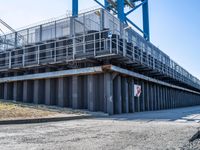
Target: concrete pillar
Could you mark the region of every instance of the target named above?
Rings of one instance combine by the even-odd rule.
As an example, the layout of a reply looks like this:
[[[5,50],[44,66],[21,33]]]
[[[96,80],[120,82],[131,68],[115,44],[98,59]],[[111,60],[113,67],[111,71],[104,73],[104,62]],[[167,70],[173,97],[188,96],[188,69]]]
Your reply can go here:
[[[146,110],[149,111],[150,111],[150,93],[149,86],[149,82],[147,82],[146,85],[146,106],[147,106]]]
[[[4,83],[4,100],[12,100],[13,98],[13,83],[9,82],[5,82],[7,83]]]
[[[104,76],[104,112],[105,112],[111,115],[114,114],[113,98],[113,82],[112,75],[109,73],[105,73]]]
[[[96,94],[95,85],[95,80],[94,75],[88,75],[87,82],[88,80],[87,86],[88,84],[88,92],[87,90],[88,97],[87,95],[88,101],[88,110],[93,111],[95,111],[95,101],[96,97],[95,92]]]
[[[129,104],[128,99],[128,81],[126,77],[125,77],[123,78],[122,79],[122,112],[124,113],[128,113],[129,111],[128,112],[129,109],[128,102]]]
[[[121,81],[121,76],[118,75],[115,79],[113,83],[114,93],[113,92],[114,96],[114,108],[115,106],[114,110],[114,113],[117,114],[121,114],[122,112],[122,96]]]
[[[134,80],[132,79],[130,80],[129,89],[129,112],[134,113],[135,111],[135,103],[134,90]]]
[[[142,81],[141,88],[142,86],[141,97],[141,101],[140,105],[141,103],[141,109],[140,107],[141,111],[145,111],[145,90],[144,81]]]
[[[58,88],[57,92],[58,94],[57,95],[58,105],[62,107],[68,106],[67,105],[67,100],[68,102],[67,96],[68,92],[67,89],[68,91],[67,86],[67,79],[63,77],[57,79],[58,84],[57,85]]]
[[[163,87],[163,96],[164,100],[163,98],[164,109],[167,109],[166,104],[166,87]]]
[[[48,105],[55,105],[57,104],[56,95],[56,86],[57,88],[56,83],[56,79],[45,79],[45,104]]]
[[[4,83],[0,83],[0,99],[4,99]]]
[[[163,107],[163,88],[164,87],[160,86],[160,108],[162,111]]]
[[[157,85],[157,102],[158,110],[160,110],[161,109],[160,104],[161,97],[160,94],[160,87],[161,86]]]
[[[34,80],[33,87],[34,85],[33,90],[34,88],[33,92],[34,90],[33,102],[36,104],[44,104],[45,102],[45,80]]]
[[[166,108],[169,109],[169,105],[168,92],[168,88],[166,86]]]
[[[151,82],[150,85],[150,89],[151,93],[150,106],[150,110],[152,111],[154,107],[154,101],[153,103],[154,99],[154,95],[153,86]]]
[[[29,81],[25,80],[27,81],[23,81],[23,102],[28,103],[34,102],[33,101],[33,81]]]
[[[6,82],[5,84],[4,82],[4,100],[9,100],[9,94],[8,93],[9,89],[9,85],[7,84],[10,84]]]
[[[20,80],[20,82],[16,81],[18,82],[14,82],[13,85],[13,101],[22,101],[23,99],[23,84]]]
[[[72,108],[77,109],[78,109],[78,76],[73,76],[72,79]]]
[[[158,110],[157,105],[157,87],[155,83],[154,88],[154,110]]]
[[[103,113],[104,109],[104,93],[103,95],[104,91],[104,74],[100,74],[99,77],[99,85],[98,83],[99,87],[99,95],[100,107],[100,111],[102,111]]]

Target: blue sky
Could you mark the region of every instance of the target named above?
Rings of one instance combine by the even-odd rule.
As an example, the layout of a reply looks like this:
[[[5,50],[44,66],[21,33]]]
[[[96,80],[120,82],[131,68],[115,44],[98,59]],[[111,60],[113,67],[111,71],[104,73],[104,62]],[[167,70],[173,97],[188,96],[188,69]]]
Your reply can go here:
[[[149,0],[150,18],[150,22],[151,42],[157,46],[179,64],[191,73],[200,79],[200,17],[199,8],[200,4],[200,0],[190,0],[190,3],[186,0]],[[0,0],[1,3],[0,8],[0,17],[15,29],[50,18],[60,16],[66,14],[67,10],[71,10],[71,0]],[[99,6],[92,0],[79,0],[80,4],[80,9],[90,9],[94,7]],[[138,10],[134,15],[130,15],[130,19],[131,18],[140,25],[141,23],[141,19],[139,14],[140,10]]]

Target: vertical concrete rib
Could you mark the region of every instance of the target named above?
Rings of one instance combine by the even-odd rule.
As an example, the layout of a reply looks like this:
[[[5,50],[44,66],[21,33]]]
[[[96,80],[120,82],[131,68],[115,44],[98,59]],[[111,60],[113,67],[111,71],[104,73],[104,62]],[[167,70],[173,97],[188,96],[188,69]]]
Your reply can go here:
[[[160,87],[161,86],[157,85],[157,102],[158,110],[162,109],[160,107],[160,98],[161,100],[160,93]]]
[[[157,85],[155,83],[154,88],[154,110],[158,110],[157,105]]]
[[[146,106],[147,106],[146,110],[149,111],[150,111],[150,104],[149,106],[150,102],[150,93],[149,86],[149,82],[147,82],[146,85]]]
[[[141,94],[141,100],[142,98],[141,103],[141,111],[145,111],[145,90],[144,81],[142,81],[142,86],[141,84],[142,89]]]
[[[23,102],[28,103],[34,102],[33,101],[33,81],[28,80],[24,80],[26,81],[23,81]]]
[[[17,81],[13,83],[13,101],[22,101],[23,97],[23,85],[21,81],[19,82],[17,82]]]
[[[67,89],[68,91],[67,86],[67,79],[63,77],[59,78],[58,78],[57,82],[59,83],[57,84],[58,90],[57,91],[58,95],[57,93],[58,105],[62,107],[68,106],[67,105],[67,93],[68,93]]]
[[[150,83],[151,97],[150,103],[151,111],[153,111],[154,105],[153,100],[154,102],[154,94],[153,87],[152,83]]]
[[[56,79],[45,79],[45,104],[48,105],[55,105],[57,104],[56,95],[56,86],[57,88],[56,83]]]
[[[123,86],[122,91],[122,112],[124,113],[128,113],[129,108],[128,103],[129,103],[128,100],[128,81],[126,77],[122,78],[122,88]]]
[[[34,88],[33,92],[34,90],[33,102],[36,104],[44,104],[45,102],[45,93],[44,95],[45,91],[44,80],[34,80]]]
[[[134,90],[134,80],[132,79],[130,80],[129,89],[129,112],[134,113],[135,111],[135,103]]]
[[[9,85],[7,84],[10,84],[6,82],[5,84],[4,82],[4,100],[9,100],[9,94],[8,93],[9,89]]]
[[[164,99],[164,109],[167,109],[166,102],[166,87],[163,87],[163,91]]]
[[[95,111],[95,98],[96,100],[95,93],[95,86],[94,81],[95,83],[94,75],[88,75],[88,79],[87,77],[88,81],[87,83],[88,87],[88,91],[87,92],[88,96],[87,94],[88,100],[88,110],[93,111]]]
[[[72,79],[72,108],[77,109],[79,108],[79,92],[78,89],[79,91],[78,84],[78,78],[80,77],[76,76],[73,76]]]
[[[104,112],[105,112],[111,115],[114,114],[113,98],[113,82],[112,75],[109,73],[105,73],[104,76]]]
[[[4,99],[4,83],[0,83],[0,99]]]
[[[121,76],[119,75],[114,79],[113,84],[113,88],[114,92],[113,90],[114,98],[114,113],[117,114],[121,114],[122,112],[122,96],[121,81]]]

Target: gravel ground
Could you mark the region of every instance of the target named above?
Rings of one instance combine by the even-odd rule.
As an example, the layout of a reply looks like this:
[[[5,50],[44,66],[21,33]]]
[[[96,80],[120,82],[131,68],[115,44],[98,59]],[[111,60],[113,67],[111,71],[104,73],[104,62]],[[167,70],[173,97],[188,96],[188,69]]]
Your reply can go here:
[[[200,107],[191,107],[182,109],[168,110],[153,112],[147,112],[112,116],[108,118],[102,118],[78,120],[71,121],[50,123],[34,124],[18,125],[0,126],[0,150],[7,150],[12,149],[20,150],[24,150],[28,149],[35,150],[35,149],[40,150],[44,149],[51,150],[69,149],[70,150],[95,150],[99,149],[106,150],[123,150],[121,149],[130,150],[163,150],[190,149],[189,140],[197,131],[200,126],[199,122],[200,120]],[[193,143],[193,148],[200,149],[199,140],[195,140]]]
[[[183,149],[181,150],[200,150],[200,139],[194,141],[190,143],[189,143],[181,148]]]

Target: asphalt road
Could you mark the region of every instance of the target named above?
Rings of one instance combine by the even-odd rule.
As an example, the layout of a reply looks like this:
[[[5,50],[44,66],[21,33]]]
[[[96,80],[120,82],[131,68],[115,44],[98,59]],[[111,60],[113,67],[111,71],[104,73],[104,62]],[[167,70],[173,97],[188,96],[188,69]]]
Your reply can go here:
[[[188,141],[197,131],[200,126],[200,107],[191,107],[182,109],[168,110],[153,112],[146,112],[113,116],[108,118],[102,118],[78,120],[62,122],[18,125],[6,125],[0,126],[0,150],[25,150],[29,149],[34,150],[58,150],[62,149],[77,150],[95,150],[99,149],[106,150],[119,150],[123,149],[128,150],[137,150],[166,149],[171,150],[178,149],[182,149],[185,145],[189,145],[191,149],[195,148]],[[200,146],[195,145],[197,150]],[[185,149],[189,149],[187,146]]]

